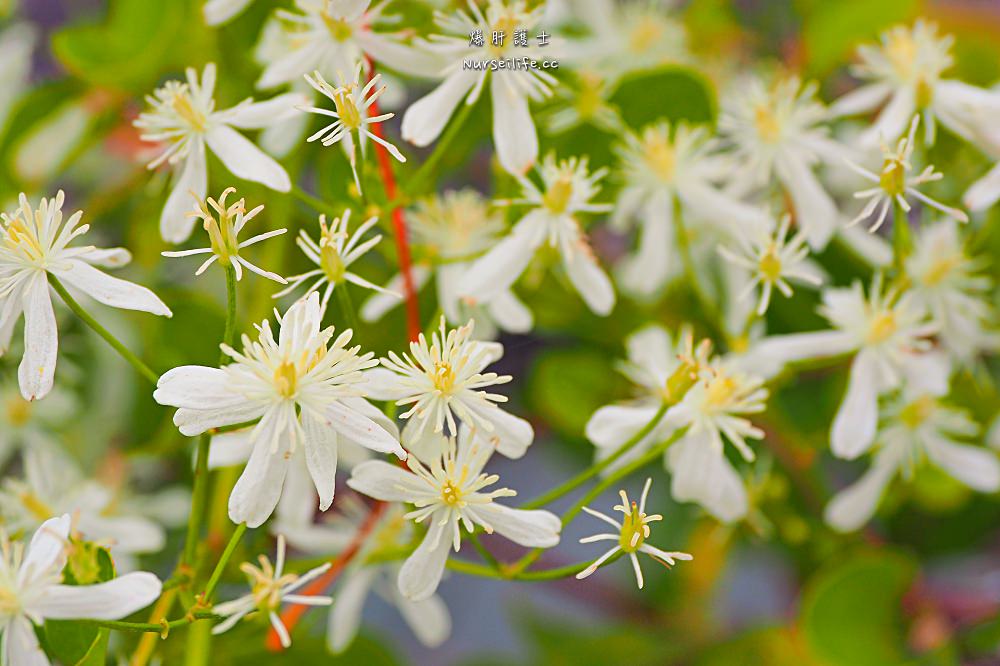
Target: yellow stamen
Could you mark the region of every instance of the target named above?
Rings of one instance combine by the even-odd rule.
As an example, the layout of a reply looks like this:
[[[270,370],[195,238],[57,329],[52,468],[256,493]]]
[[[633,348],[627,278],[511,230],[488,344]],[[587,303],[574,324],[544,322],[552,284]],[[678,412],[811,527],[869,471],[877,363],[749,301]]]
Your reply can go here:
[[[544,205],[554,214],[560,214],[566,211],[573,192],[572,179],[570,174],[564,173],[548,188],[543,198]]]
[[[895,316],[892,311],[885,311],[875,316],[872,321],[866,339],[869,344],[878,344],[885,341],[891,337],[897,330],[897,324]]]
[[[291,398],[295,396],[297,389],[298,370],[292,362],[286,360],[280,364],[274,373],[274,384],[280,395],[286,398]]]

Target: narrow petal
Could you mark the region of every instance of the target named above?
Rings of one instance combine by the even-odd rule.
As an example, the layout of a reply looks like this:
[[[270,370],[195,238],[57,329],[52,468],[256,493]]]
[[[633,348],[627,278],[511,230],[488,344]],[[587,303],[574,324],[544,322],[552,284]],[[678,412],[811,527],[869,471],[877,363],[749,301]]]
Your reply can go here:
[[[561,520],[550,511],[516,509],[492,502],[475,508],[476,513],[499,534],[520,545],[527,547],[550,548],[558,544],[561,530]]]
[[[52,272],[70,287],[85,293],[101,303],[116,308],[140,311],[168,317],[172,316],[170,309],[150,290],[134,283],[110,276],[82,261],[70,260],[67,268],[52,269]]]
[[[38,639],[30,621],[22,615],[16,615],[9,621],[3,634],[3,666],[50,666],[50,661],[39,645]]]
[[[46,520],[35,532],[27,549],[21,571],[26,572],[30,569],[35,573],[47,570],[51,568],[61,570],[66,560],[68,539],[71,523],[71,518],[67,513],[63,515]]]
[[[18,371],[19,382],[22,396],[29,401],[46,397],[53,385],[55,368],[58,355],[58,332],[49,287],[45,272],[34,277],[26,289],[23,298],[25,320],[24,329],[24,353]]]
[[[401,131],[403,138],[417,146],[427,146],[438,137],[459,103],[474,85],[480,74],[470,70],[456,69],[433,91],[410,105],[403,116]]]
[[[722,522],[734,522],[746,515],[748,504],[746,492],[742,479],[725,457],[722,451],[717,449],[707,433],[703,432],[694,435],[688,435],[668,448],[667,458],[672,477],[672,495],[678,501],[693,501],[698,503]]]
[[[977,491],[987,493],[993,493],[1000,489],[1000,464],[995,453],[986,449],[953,442],[941,437],[933,437],[927,442],[926,449],[929,458],[951,476]]]
[[[241,105],[235,108],[231,112],[227,112],[226,121],[230,126],[246,129],[255,129],[269,127],[276,123],[281,123],[302,113],[298,108],[310,104],[309,98],[301,93],[285,93],[264,101]]]
[[[412,502],[416,498],[427,494],[429,486],[412,473],[398,466],[379,460],[374,460],[361,463],[352,470],[352,476],[347,482],[348,486],[356,491],[382,501]]]
[[[841,532],[855,531],[869,521],[874,514],[884,490],[895,472],[895,466],[875,463],[858,481],[836,494],[824,509],[824,519],[832,527]]]
[[[451,617],[447,607],[439,595],[433,595],[421,601],[412,601],[397,593],[394,600],[396,605],[407,624],[421,643],[426,647],[433,648],[442,644],[450,636],[452,624]]]
[[[37,612],[44,617],[52,619],[81,619],[85,618],[107,620],[119,619],[146,607],[159,597],[162,586],[160,581],[153,573],[135,571],[103,583],[81,586],[55,585],[48,588],[43,596],[31,610]]]
[[[490,316],[499,327],[507,332],[523,334],[529,332],[533,325],[533,316],[531,311],[510,289],[499,293],[487,303],[487,306]]]
[[[877,365],[875,359],[863,350],[857,355],[852,363],[849,376],[847,390],[835,417],[831,429],[831,449],[835,456],[848,459],[856,458],[869,448],[874,440],[878,417]]]
[[[159,404],[182,408],[199,409],[220,409],[245,404],[246,398],[241,394],[231,390],[227,373],[221,369],[202,366],[189,365],[174,368],[163,374],[159,379],[153,397]]]
[[[793,203],[796,221],[804,231],[810,247],[816,250],[824,248],[837,228],[838,222],[838,210],[831,196],[825,191],[809,165],[793,154],[784,154],[776,163],[775,167],[779,178],[786,184]]]
[[[533,210],[527,214],[516,224],[511,233],[491,248],[486,254],[472,262],[463,280],[461,296],[478,301],[488,302],[502,291],[508,290],[528,266],[536,249],[544,241],[545,220],[541,219],[547,214],[541,210]]]
[[[498,160],[503,168],[509,173],[516,175],[524,175],[536,161],[539,149],[537,134],[529,109],[529,100],[525,92],[516,88],[507,76],[493,76],[490,81],[493,115],[493,138]]]
[[[307,468],[314,484],[319,497],[319,511],[326,511],[332,503],[334,495],[335,478],[337,466],[337,431],[330,427],[326,422],[318,420],[307,413],[303,413],[301,419],[305,434],[304,449]]]
[[[335,604],[330,612],[327,635],[327,643],[331,651],[335,654],[342,652],[353,642],[361,623],[363,606],[366,599],[377,571],[376,567],[364,566],[352,572],[338,591]]]
[[[400,569],[397,580],[400,593],[405,597],[414,601],[420,601],[428,598],[434,594],[441,580],[451,544],[451,540],[444,530],[451,530],[451,523],[442,524],[432,516],[428,532],[421,543],[404,563]]]
[[[498,452],[507,458],[516,459],[523,456],[533,441],[534,433],[532,426],[527,420],[511,414],[499,408],[484,411],[482,415],[488,419],[494,426],[494,431],[490,433],[481,432],[480,436],[489,439]]]
[[[988,209],[1000,199],[1000,163],[998,163],[982,177],[971,185],[963,196],[963,203],[970,210],[976,212]]]
[[[205,136],[207,145],[233,174],[244,179],[261,183],[274,190],[287,193],[292,188],[289,176],[283,167],[240,133],[225,125],[219,125],[210,130]]]
[[[245,469],[235,485],[229,498],[228,507],[230,519],[237,524],[245,522],[252,528],[260,526],[273,512],[281,493],[288,466],[288,460],[285,455],[288,448],[288,440],[284,437],[278,438],[278,447],[276,452],[272,454],[272,442],[275,437],[273,422],[278,419],[269,419],[270,423],[261,423],[265,428],[259,435]]]
[[[603,316],[609,315],[615,304],[615,293],[610,280],[598,263],[596,258],[589,247],[583,246],[571,254],[564,254],[563,261],[568,276],[572,284],[591,310],[596,314]],[[581,239],[581,243],[586,242]]]
[[[406,455],[398,440],[386,430],[371,419],[339,402],[334,402],[326,407],[327,426],[335,429],[346,438],[359,445],[372,450],[383,453],[392,453],[401,459],[405,459]]]
[[[196,200],[204,199],[207,188],[207,164],[204,145],[199,139],[194,144],[179,171],[160,217],[160,233],[165,242],[177,244],[189,239],[196,220],[186,214],[194,209]]]

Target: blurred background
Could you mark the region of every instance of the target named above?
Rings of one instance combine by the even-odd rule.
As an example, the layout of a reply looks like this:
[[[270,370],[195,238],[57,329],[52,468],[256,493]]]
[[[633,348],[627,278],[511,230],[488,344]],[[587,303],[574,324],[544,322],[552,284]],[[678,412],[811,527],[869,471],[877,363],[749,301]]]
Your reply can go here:
[[[847,377],[846,365],[805,373],[778,389],[761,423],[768,434],[753,472],[751,519],[728,527],[670,499],[666,474],[654,466],[651,511],[665,514],[654,543],[666,549],[695,553],[695,561],[670,571],[647,565],[647,586],[640,594],[624,561],[585,582],[507,583],[452,575],[440,588],[455,621],[451,639],[435,651],[421,647],[393,609],[376,599],[368,605],[362,635],[348,653],[334,660],[323,646],[325,611],[312,611],[291,653],[274,656],[274,663],[417,664],[949,664],[1000,664],[1000,500],[973,494],[947,477],[925,469],[912,484],[894,489],[890,505],[861,533],[837,536],[822,524],[820,510],[833,491],[858,476],[860,464],[836,461],[828,453],[827,430]],[[263,24],[274,8],[292,3],[257,1],[229,25],[206,28],[196,0],[0,0],[0,207],[9,210],[21,190],[34,197],[66,189],[69,209],[84,209],[94,245],[128,247],[136,258],[124,273],[153,288],[176,312],[170,321],[104,309],[109,325],[160,370],[187,363],[213,364],[223,325],[223,284],[217,275],[196,283],[185,261],[163,261],[157,223],[168,183],[167,173],[144,168],[154,154],[130,125],[157,84],[213,60],[221,70],[216,99],[223,108],[251,95],[260,70],[253,53]],[[819,81],[826,102],[854,86],[848,68],[858,43],[873,41],[886,27],[924,15],[955,36],[953,77],[988,87],[1000,79],[1000,3],[903,0],[695,0],[651,7],[686,27],[687,49],[699,63],[655,62],[652,75],[623,83],[614,101],[637,125],[663,116],[713,123],[716,114],[717,82],[736,67],[782,67]],[[622,303],[611,318],[599,319],[541,271],[525,279],[539,328],[530,336],[503,336],[507,352],[498,370],[515,376],[510,392],[517,413],[530,417],[539,436],[525,461],[496,460],[491,468],[524,497],[532,497],[587,466],[594,448],[583,439],[583,425],[596,408],[628,396],[628,385],[614,370],[624,336],[646,320],[676,325],[692,305],[683,294],[668,293],[656,303]],[[186,483],[190,446],[124,365],[64,311],[60,375],[74,416],[53,429],[87,471],[115,484],[126,467],[133,487],[158,492]],[[472,186],[486,194],[504,196],[514,185],[490,161],[488,106],[483,105],[442,165],[444,187]],[[282,160],[296,182],[338,208],[350,203],[349,171],[340,151],[303,143]],[[242,181],[238,190],[251,206],[264,202],[267,227],[312,228],[316,213],[300,201]],[[542,140],[562,154],[589,153],[595,166],[611,164],[613,136],[592,126]],[[995,362],[959,390],[968,408],[987,423],[1000,406],[994,386]],[[362,326],[356,339],[378,354],[401,347],[406,335],[401,307],[378,324]],[[817,327],[813,299],[798,295],[776,303],[768,317],[773,331]],[[217,664],[258,659],[260,628],[245,627],[217,639]],[[271,313],[270,286],[250,279],[241,284],[243,330]],[[591,551],[575,542],[595,527],[584,517],[570,525],[560,546],[542,558],[550,566],[574,562]],[[983,171],[985,160],[942,137],[939,150],[965,182]],[[304,266],[290,242],[262,245],[259,264],[287,275]],[[391,2],[389,8],[426,35],[435,3]],[[393,244],[384,241],[366,276],[381,285],[394,271]],[[823,259],[843,283],[863,270],[834,246]],[[598,228],[594,245],[609,262],[623,251],[622,238]],[[398,109],[430,88],[426,82],[408,81],[385,106]],[[177,525],[186,516],[181,492],[156,508]],[[180,534],[172,534],[164,556],[148,558],[154,570],[169,572]],[[260,529],[241,546],[244,556],[271,548]],[[519,554],[511,543],[487,537],[484,541],[502,559]],[[232,178],[213,160],[210,195]],[[3,381],[13,380],[14,359],[0,359]],[[618,497],[610,493],[594,504],[607,512]],[[434,312],[433,294],[423,293],[421,312]],[[644,476],[628,480],[629,493],[639,492]],[[398,145],[398,117],[387,124]],[[992,252],[1000,258],[1000,241],[992,234]],[[164,664],[180,656],[167,651]]]

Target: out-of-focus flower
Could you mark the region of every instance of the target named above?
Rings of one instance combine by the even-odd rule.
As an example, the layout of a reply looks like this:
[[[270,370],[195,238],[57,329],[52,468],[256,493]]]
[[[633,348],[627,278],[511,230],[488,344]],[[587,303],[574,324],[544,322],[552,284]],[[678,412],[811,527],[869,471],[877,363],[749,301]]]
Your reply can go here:
[[[62,571],[68,558],[70,515],[46,520],[35,532],[27,546],[22,542],[11,542],[4,531],[0,536],[0,600],[0,637],[3,641],[3,664],[44,666],[50,663],[40,646],[33,625],[43,625],[46,620],[90,619],[117,620],[149,605],[161,594],[161,583],[153,573],[143,572],[128,573],[106,582],[90,585],[62,585]]]
[[[589,202],[599,189],[598,183],[608,171],[602,168],[589,175],[586,158],[572,158],[559,161],[551,153],[540,166],[539,174],[544,184],[542,190],[525,177],[520,178],[523,198],[512,200],[511,204],[531,206],[531,210],[516,223],[508,235],[484,255],[473,262],[462,280],[461,296],[475,302],[489,302],[503,291],[509,289],[525,270],[538,249],[544,245],[558,250],[570,281],[592,311],[602,316],[610,313],[615,304],[615,295],[611,282],[600,266],[576,217],[579,212],[596,213],[610,211],[611,205]]]
[[[500,479],[497,475],[487,475],[481,471],[494,450],[467,430],[464,435],[450,439],[448,449],[426,466],[412,456],[407,459],[408,471],[380,460],[369,461],[355,467],[347,485],[355,490],[379,500],[413,504],[415,509],[404,516],[418,522],[425,522],[428,528],[422,542],[403,564],[398,576],[399,590],[405,597],[417,601],[431,597],[438,588],[451,546],[457,553],[461,543],[461,526],[471,533],[478,524],[488,533],[496,532],[524,547],[550,548],[558,544],[561,525],[559,518],[548,511],[513,509],[495,502],[499,498],[515,496],[515,491],[505,488],[486,491]]]
[[[8,477],[0,487],[0,515],[6,527],[12,530],[34,531],[45,521],[63,514],[72,515],[74,532],[78,532],[88,541],[101,543],[110,549],[116,556],[158,552],[166,542],[163,528],[155,522],[137,514],[121,513],[115,490],[96,480],[83,477],[75,462],[55,447],[26,450],[24,457],[24,479]]]
[[[728,162],[712,151],[707,129],[680,124],[675,127],[665,122],[648,126],[639,134],[627,133],[617,151],[625,183],[614,208],[612,225],[622,230],[635,222],[640,228],[639,250],[623,267],[621,283],[635,293],[648,295],[665,285],[671,269],[680,262],[676,244],[677,228],[676,212],[710,221],[723,220],[722,226],[729,235],[744,233],[749,229],[767,226],[768,217],[763,210],[744,203],[718,189],[714,183],[724,178],[729,170]]]
[[[501,409],[497,404],[507,402],[507,397],[483,389],[511,382],[512,376],[483,371],[502,356],[503,348],[501,344],[473,340],[474,321],[449,331],[446,327],[446,320],[442,316],[439,329],[429,339],[423,334],[409,345],[410,353],[400,355],[390,350],[388,357],[380,360],[384,368],[367,372],[366,394],[375,399],[390,400],[409,408],[399,417],[409,420],[403,432],[403,443],[409,449],[428,437],[445,435],[455,437],[459,432],[459,421],[488,439],[502,455],[513,458],[521,457],[532,442],[534,433],[530,423]]]
[[[974,146],[984,148],[993,154],[1000,154],[1000,134],[993,119],[1000,108],[1000,95],[941,75],[954,64],[950,50],[955,39],[951,35],[939,36],[936,24],[919,20],[911,27],[899,25],[881,34],[881,45],[862,45],[858,50],[862,62],[852,70],[856,76],[870,82],[836,100],[829,109],[834,116],[868,113],[885,104],[874,124],[858,138],[862,146],[875,147],[881,140],[893,140],[904,133],[912,116],[918,114],[924,115],[927,144],[933,144],[937,120]]]
[[[203,7],[203,14],[206,24],[213,26],[220,25],[229,21],[241,13],[251,4],[253,0],[205,0]]]
[[[403,117],[402,137],[417,146],[427,146],[438,137],[463,98],[467,105],[475,104],[489,77],[493,120],[493,140],[499,162],[504,169],[514,175],[524,175],[537,160],[539,147],[536,130],[529,108],[529,101],[541,99],[551,94],[550,86],[557,80],[545,71],[532,68],[507,68],[493,72],[487,67],[466,67],[465,62],[479,64],[491,59],[526,58],[541,61],[546,58],[534,46],[514,47],[513,31],[517,29],[530,30],[536,26],[541,15],[541,8],[528,11],[524,1],[490,0],[485,15],[475,3],[469,3],[469,13],[458,11],[453,15],[438,14],[436,18],[445,35],[435,35],[423,43],[423,49],[442,58],[447,64],[440,74],[445,78],[438,88],[410,105]],[[483,47],[474,46],[469,37],[477,31],[487,39]],[[490,37],[495,34],[507,35],[495,44]]]
[[[831,446],[833,453],[839,457],[851,459],[860,455],[871,446],[877,426],[879,396],[898,387],[903,380],[902,369],[912,360],[914,352],[926,351],[931,344],[926,338],[938,330],[938,325],[928,320],[926,311],[915,294],[891,289],[883,293],[881,276],[876,276],[867,297],[860,282],[855,282],[851,288],[833,288],[823,291],[823,304],[819,311],[833,326],[833,330],[773,336],[763,339],[753,352],[760,357],[784,363],[792,361],[854,353],[846,392],[831,426]]]
[[[995,287],[993,280],[982,271],[987,268],[987,262],[971,258],[967,255],[955,224],[950,220],[943,220],[923,227],[915,239],[914,250],[905,263],[905,270],[912,283],[911,291],[931,315],[932,320],[940,326],[939,339],[955,360],[967,363],[983,352],[1000,349],[1000,337],[995,329],[996,311],[991,305],[990,297]]]
[[[77,403],[71,392],[61,390],[57,387],[41,402],[32,402],[24,399],[16,382],[0,382],[0,469],[17,450],[26,451],[58,446],[57,435],[59,427],[65,424],[76,411]]]
[[[645,542],[651,534],[650,523],[662,520],[662,514],[645,514],[646,500],[653,480],[649,477],[645,482],[639,503],[629,500],[625,490],[620,490],[621,504],[614,506],[613,510],[622,512],[623,517],[620,523],[610,516],[583,506],[584,511],[616,528],[618,533],[602,533],[580,539],[580,543],[592,543],[602,541],[614,541],[618,542],[585,569],[576,575],[577,580],[587,578],[611,557],[619,553],[627,554],[632,564],[639,590],[644,587],[644,579],[636,553],[644,553],[665,566],[670,567],[675,565],[677,560],[688,561],[693,559],[690,554],[681,552],[666,552]]]
[[[798,225],[802,228],[811,247],[819,249],[825,246],[836,229],[839,214],[835,203],[813,172],[817,164],[840,164],[848,155],[848,151],[829,137],[829,128],[822,124],[828,112],[815,97],[816,83],[803,85],[797,77],[786,77],[768,83],[758,78],[747,79],[723,104],[724,111],[719,122],[720,132],[731,147],[735,163],[733,175],[738,189],[746,191],[763,188],[775,178],[789,195]]]
[[[213,255],[197,269],[195,276],[200,275],[217,260],[224,266],[233,266],[237,280],[241,280],[243,267],[261,276],[283,284],[287,281],[273,272],[266,271],[252,264],[240,255],[240,250],[264,240],[286,233],[287,229],[283,228],[259,234],[242,242],[237,238],[245,225],[264,209],[264,205],[259,205],[247,213],[243,197],[227,207],[226,199],[229,194],[237,191],[232,186],[223,191],[218,201],[210,197],[204,201],[198,200],[196,211],[188,215],[203,219],[203,226],[211,242],[210,247],[178,251],[165,251],[160,254],[166,257],[182,257],[205,254]]]
[[[390,503],[370,531],[369,536],[342,576],[339,588],[335,591],[336,602],[330,611],[327,628],[327,646],[336,654],[345,651],[352,643],[360,627],[365,603],[372,592],[396,608],[419,641],[427,647],[437,647],[451,634],[451,617],[443,599],[437,593],[419,601],[413,601],[400,593],[397,583],[400,567],[396,562],[381,562],[377,559],[384,553],[409,546],[413,537],[413,523],[405,518],[403,506]],[[358,530],[370,512],[355,494],[338,498],[338,513],[318,524],[312,521],[312,505],[304,506],[308,513],[304,512],[291,522],[282,520],[274,529],[282,532],[292,546],[307,553],[321,556],[343,552],[355,538]]]
[[[284,168],[236,130],[261,128],[298,113],[297,108],[307,101],[301,94],[289,93],[256,104],[251,97],[229,109],[216,110],[213,95],[216,79],[215,63],[207,63],[200,79],[193,68],[186,69],[186,82],[171,80],[145,99],[151,109],[141,114],[133,124],[142,131],[141,138],[146,141],[164,144],[164,150],[148,166],[151,170],[166,162],[175,169],[174,185],[160,217],[160,230],[164,241],[178,244],[188,238],[195,223],[187,215],[187,203],[192,192],[199,201],[205,197],[207,188],[207,164],[206,149],[214,153],[232,174],[244,179],[261,183],[274,190],[287,193],[291,188],[291,182]]]
[[[850,224],[855,224],[876,214],[875,221],[870,228],[873,233],[880,228],[887,218],[888,211],[896,204],[905,212],[909,212],[911,208],[905,195],[911,196],[961,222],[968,222],[968,217],[963,211],[946,206],[920,192],[916,186],[942,179],[943,174],[935,171],[933,165],[929,165],[916,176],[909,176],[908,172],[912,171],[913,167],[910,161],[914,148],[915,133],[921,117],[914,116],[907,135],[900,139],[894,152],[884,142],[882,146],[883,166],[878,175],[850,161],[846,163],[855,171],[866,179],[877,185],[877,187],[856,192],[855,198],[870,199],[861,212]],[[907,224],[907,220],[895,220],[894,223]]]
[[[474,259],[492,246],[503,229],[502,218],[488,210],[487,202],[473,189],[457,191],[449,190],[441,195],[422,200],[407,218],[416,250],[425,253],[425,258],[412,266],[411,271],[415,288],[419,290],[433,275],[438,302],[449,324],[458,325],[472,319],[476,321],[475,334],[483,339],[495,339],[496,328],[522,334],[532,329],[533,317],[531,311],[510,289],[503,290],[488,302],[472,304],[459,296],[463,276]],[[386,286],[387,291],[374,295],[362,306],[360,314],[365,321],[377,321],[391,308],[402,302],[403,276],[397,273]]]
[[[284,537],[280,534],[277,538],[277,550],[276,561],[274,566],[264,554],[258,557],[259,567],[247,562],[241,564],[240,569],[247,576],[251,589],[250,593],[234,600],[214,605],[212,612],[226,619],[212,628],[212,634],[221,634],[234,626],[242,619],[255,611],[266,614],[283,647],[288,648],[291,644],[291,638],[279,615],[279,611],[283,603],[313,606],[327,606],[333,603],[332,597],[293,594],[298,589],[327,571],[332,566],[329,562],[315,568],[300,576],[284,572],[286,548]]]
[[[4,54],[0,67],[0,90],[5,91],[0,101],[0,129],[4,126],[10,110],[28,85],[32,61],[31,57],[37,40],[37,30],[29,23],[15,23],[10,25],[0,33],[0,53]]]
[[[623,125],[616,109],[607,100],[613,90],[606,79],[602,75],[590,70],[584,70],[577,74],[577,89],[561,86],[554,94],[553,105],[556,109],[547,119],[548,130],[555,134],[562,133],[585,124],[590,124],[607,132],[616,134],[620,132]]]
[[[385,90],[385,86],[377,88],[381,75],[375,75],[362,88],[361,81],[362,64],[358,63],[353,80],[342,80],[336,89],[327,82],[319,71],[305,77],[311,86],[333,102],[336,109],[332,111],[315,107],[308,107],[303,110],[336,119],[306,139],[310,142],[318,139],[325,147],[341,142],[350,162],[356,186],[360,192],[362,188],[357,171],[354,132],[363,157],[368,137],[383,146],[397,161],[406,162],[405,158],[395,146],[367,129],[368,125],[379,123],[394,117],[394,113],[386,113],[372,117],[368,117],[368,110]]]
[[[304,298],[317,291],[325,282],[325,288],[320,302],[321,310],[325,311],[334,289],[346,282],[350,282],[359,286],[395,297],[399,295],[368,281],[348,269],[358,259],[374,247],[383,238],[380,233],[360,243],[364,234],[376,224],[378,217],[370,217],[351,236],[348,229],[351,210],[347,209],[327,227],[325,214],[319,217],[320,238],[317,243],[303,228],[296,241],[303,252],[318,268],[290,277],[288,287],[275,294],[273,298],[279,298],[293,291],[306,281],[317,278],[302,296]]]
[[[949,364],[942,355],[932,352],[914,359],[903,368],[906,376],[899,395],[888,408],[877,436],[879,447],[868,470],[858,481],[838,493],[827,506],[825,512],[826,521],[838,531],[851,531],[859,528],[872,517],[887,486],[899,474],[911,479],[916,468],[926,460],[962,483],[979,492],[992,493],[1000,489],[1000,462],[994,452],[967,443],[967,439],[979,436],[980,428],[965,411],[944,404],[941,399],[948,391]]]
[[[334,334],[333,327],[321,328],[322,315],[317,293],[293,305],[279,321],[282,335],[276,340],[267,319],[258,326],[259,340],[255,342],[243,335],[243,354],[224,344],[221,349],[235,361],[226,367],[182,366],[169,371],[160,378],[154,397],[160,404],[178,407],[173,421],[184,435],[193,436],[214,428],[261,419],[250,435],[253,449],[248,462],[229,498],[229,516],[235,522],[257,527],[270,516],[278,502],[291,459],[303,456],[319,496],[320,510],[326,510],[333,501],[338,443],[340,437],[379,452],[407,456],[394,437],[366,414],[359,388],[363,370],[376,365],[371,353],[359,354],[360,347],[347,347],[353,333],[348,329],[329,344]]]
[[[723,246],[718,249],[721,255],[736,265],[750,272],[750,280],[739,297],[744,298],[760,285],[760,294],[756,311],[758,315],[764,315],[770,302],[773,289],[777,288],[786,297],[793,295],[788,279],[817,286],[822,283],[821,270],[816,264],[808,259],[809,249],[806,245],[805,231],[800,231],[788,239],[791,215],[785,214],[774,232],[736,234],[740,246],[737,252]]]
[[[69,290],[85,293],[103,304],[118,308],[142,311],[169,317],[172,311],[154,294],[146,288],[105,274],[94,266],[118,267],[130,261],[130,254],[122,248],[100,249],[90,246],[70,247],[71,242],[89,231],[89,225],[78,226],[83,211],[77,211],[63,223],[62,207],[65,194],[60,190],[54,199],[41,199],[37,210],[33,208],[24,193],[19,196],[20,207],[13,213],[0,215],[0,356],[8,349],[16,321],[24,314],[24,353],[18,373],[22,395],[28,400],[44,398],[52,388],[58,353],[58,335],[48,279],[49,273],[64,282]]]

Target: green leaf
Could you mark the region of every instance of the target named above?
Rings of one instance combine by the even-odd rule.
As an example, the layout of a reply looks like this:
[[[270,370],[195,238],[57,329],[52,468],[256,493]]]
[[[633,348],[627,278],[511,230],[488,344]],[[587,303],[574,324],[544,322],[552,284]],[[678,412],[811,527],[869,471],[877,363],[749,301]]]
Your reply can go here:
[[[831,665],[860,666],[900,663],[905,657],[904,634],[899,602],[916,574],[916,564],[906,556],[891,552],[870,552],[841,558],[815,575],[804,592],[800,620],[810,647],[816,655]]]
[[[622,117],[628,126],[635,130],[652,123],[668,119],[671,123],[681,122],[714,124],[717,113],[715,93],[709,81],[697,71],[681,66],[668,66],[659,69],[637,73],[627,77],[620,83],[611,97],[611,102],[619,108]]]
[[[545,352],[537,360],[529,377],[528,390],[529,401],[540,414],[544,414],[549,424],[566,435],[579,438],[587,421],[597,408],[612,401],[616,394],[616,388],[621,382],[607,355],[599,350],[578,347],[573,349],[556,349]]]
[[[809,75],[814,76],[825,75],[845,61],[850,61],[858,44],[877,39],[880,32],[895,24],[905,22],[915,14],[918,8],[918,0],[841,0],[837,2],[820,2],[804,17],[802,38],[807,56]]]

